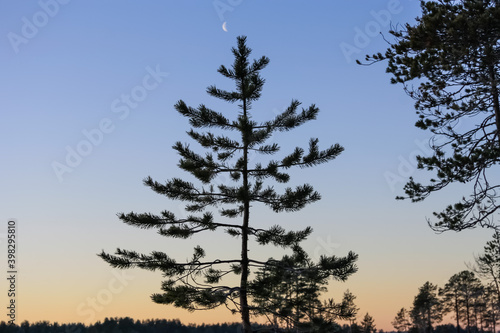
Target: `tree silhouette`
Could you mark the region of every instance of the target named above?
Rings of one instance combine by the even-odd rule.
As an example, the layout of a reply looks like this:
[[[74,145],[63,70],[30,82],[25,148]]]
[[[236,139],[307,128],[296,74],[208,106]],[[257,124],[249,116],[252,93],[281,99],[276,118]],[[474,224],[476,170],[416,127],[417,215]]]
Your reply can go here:
[[[500,232],[495,232],[493,236],[493,240],[487,242],[484,248],[484,253],[480,255],[475,257],[476,266],[472,269],[481,277],[488,280],[493,286],[496,292],[498,300],[500,297]]]
[[[21,325],[9,324],[4,321],[0,321],[0,332],[4,333],[102,333],[203,333],[230,333],[238,331],[241,325],[237,323],[219,324],[213,324],[209,325],[205,324],[196,325],[192,324],[184,325],[178,319],[174,320],[157,319],[139,320],[134,321],[127,317],[123,318],[105,318],[103,322],[98,321],[87,326],[81,323],[69,323],[59,324],[56,322],[52,323],[45,321],[30,323],[26,321],[22,322]],[[267,330],[268,328],[264,326],[253,325],[254,331],[261,330]]]
[[[413,306],[410,313],[414,324],[421,332],[428,333],[432,332],[433,328],[433,324],[442,320],[442,306],[437,294],[437,286],[427,281],[423,286],[419,288],[419,293],[414,297]]]
[[[330,277],[343,281],[349,276],[342,271],[343,264],[339,266],[340,270],[335,272],[322,269],[318,264],[314,263],[300,247],[295,247],[293,255],[286,255],[280,261],[268,260],[271,264],[258,270],[255,278],[250,285],[249,292],[252,296],[255,310],[255,314],[265,316],[271,326],[277,329],[281,328],[298,331],[315,331],[332,329],[337,319],[348,320],[355,317],[357,309],[354,305],[353,301],[355,297],[350,292],[346,292],[341,302],[337,303],[332,299],[320,301],[320,294],[327,291],[326,286]]]
[[[484,252],[481,254],[475,257],[475,265],[471,268],[476,274],[488,282],[485,292],[486,304],[491,306],[487,313],[488,323],[492,326],[493,330],[496,330],[496,324],[500,307],[500,234],[497,230],[493,235],[493,239],[487,242],[484,248]]]
[[[497,293],[495,289],[492,285],[489,285],[484,287],[484,302],[485,304],[484,313],[482,316],[483,322],[486,329],[492,332],[496,332],[496,326],[499,316],[499,310],[498,297]]]
[[[376,333],[376,328],[373,317],[368,314],[370,313],[366,313],[366,314],[361,322],[360,327],[361,325],[361,332],[364,333]]]
[[[460,333],[460,320],[466,323],[467,332],[470,332],[473,323],[472,316],[478,303],[477,300],[484,290],[480,280],[470,271],[462,271],[452,276],[443,288],[439,290],[439,294],[443,297],[442,301],[444,314],[445,313],[453,312],[456,320],[457,333]],[[478,321],[474,321],[475,324]]]
[[[417,156],[418,168],[434,172],[435,176],[425,185],[410,178],[404,189],[407,197],[414,202],[423,200],[434,192],[439,191],[453,183],[470,184],[470,195],[434,214],[437,221],[428,223],[437,231],[461,230],[478,226],[496,228],[494,217],[500,206],[497,201],[500,193],[496,178],[490,179],[490,169],[500,162],[500,107],[499,94],[500,46],[498,42],[500,34],[500,5],[498,0],[440,0],[436,1],[421,1],[422,13],[414,26],[407,24],[400,30],[389,32],[397,39],[384,54],[379,53],[365,58],[372,62],[388,60],[387,72],[393,75],[391,83],[401,83],[409,96],[415,100],[415,106],[419,119],[416,123],[417,127],[431,132],[434,136],[431,146],[434,153],[431,157]]]
[[[402,333],[403,332],[408,332],[409,328],[411,327],[410,316],[408,312],[405,308],[401,308],[401,309],[397,314],[393,321],[391,323],[397,331],[398,332]]]
[[[359,310],[359,309],[354,302],[356,298],[356,296],[348,290],[346,290],[343,295],[342,304],[344,312],[350,317],[346,318],[350,323],[350,330],[356,319],[357,314]]]
[[[162,293],[152,295],[152,301],[161,304],[169,304],[190,310],[209,309],[224,305],[241,314],[244,333],[251,333],[250,316],[252,309],[249,290],[250,268],[268,268],[281,264],[274,261],[264,261],[249,257],[249,237],[254,237],[258,244],[264,245],[269,244],[298,251],[300,243],[313,231],[310,227],[297,231],[288,231],[277,225],[266,228],[257,228],[250,224],[251,205],[262,204],[269,207],[275,212],[294,212],[321,198],[309,183],[293,188],[287,187],[280,195],[273,186],[264,186],[264,180],[272,180],[280,184],[288,183],[290,177],[285,171],[293,167],[310,167],[333,160],[344,150],[338,143],[324,150],[319,150],[318,139],[310,139],[308,151],[298,147],[291,153],[278,160],[269,160],[265,163],[251,163],[250,154],[269,156],[277,153],[281,149],[277,143],[266,143],[275,132],[286,132],[316,118],[319,110],[314,104],[298,112],[300,102],[294,99],[286,110],[269,121],[255,122],[250,113],[254,102],[260,98],[264,82],[259,73],[270,61],[264,56],[251,62],[249,58],[251,51],[246,44],[246,37],[237,37],[237,47],[233,48],[234,62],[231,68],[220,66],[218,72],[235,83],[236,91],[227,91],[214,86],[207,87],[207,94],[232,104],[237,104],[238,111],[233,120],[203,105],[196,108],[191,107],[181,100],[174,107],[182,115],[188,118],[192,127],[216,130],[220,132],[199,132],[192,129],[187,132],[190,137],[208,151],[204,156],[194,152],[188,144],[177,142],[173,147],[181,157],[178,166],[193,175],[202,185],[198,186],[190,182],[176,177],[162,184],[147,176],[143,183],[154,191],[171,199],[188,202],[184,209],[190,214],[186,217],[179,217],[169,211],[164,211],[159,214],[143,213],[118,214],[124,223],[141,228],[156,228],[160,235],[168,237],[188,238],[201,232],[223,229],[230,235],[241,240],[240,257],[214,260],[204,259],[207,253],[200,246],[196,246],[192,258],[185,262],[179,262],[163,252],[153,251],[148,255],[118,248],[113,256],[103,251],[99,256],[115,268],[138,268],[161,271],[166,279],[161,285]],[[356,271],[355,263],[357,256],[351,252],[344,258],[322,256],[313,269],[340,277],[346,277]],[[239,286],[222,285],[223,278],[231,272],[240,276]],[[229,184],[216,183],[216,177],[220,175],[226,175],[233,182]],[[219,221],[214,218],[214,209],[219,209]],[[230,222],[241,217],[241,223]]]

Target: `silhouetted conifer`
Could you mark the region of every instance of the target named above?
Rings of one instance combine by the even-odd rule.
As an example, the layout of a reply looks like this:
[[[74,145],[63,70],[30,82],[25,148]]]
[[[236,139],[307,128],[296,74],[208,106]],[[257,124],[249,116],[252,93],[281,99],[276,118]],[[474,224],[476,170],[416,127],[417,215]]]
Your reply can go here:
[[[443,316],[442,305],[438,296],[438,287],[430,282],[426,282],[423,286],[419,288],[419,293],[414,297],[413,306],[410,312],[414,325],[419,329],[420,333],[431,333],[433,330],[433,325],[440,322]]]
[[[441,301],[443,306],[443,313],[453,313],[456,320],[456,325],[457,333],[460,333],[460,322],[461,320],[469,333],[474,325],[478,326],[476,322],[473,319],[473,313],[474,309],[478,310],[476,306],[484,290],[480,280],[475,276],[473,272],[466,270],[453,275],[445,285],[444,288],[439,288],[439,295],[442,297]]]
[[[192,128],[218,130],[219,132],[202,132],[192,129],[186,133],[209,152],[198,154],[187,144],[177,142],[173,147],[181,157],[179,167],[193,175],[202,186],[176,177],[162,184],[148,176],[143,183],[154,191],[171,199],[188,202],[185,208],[189,215],[182,218],[167,210],[157,214],[132,212],[118,215],[123,222],[136,227],[157,229],[159,234],[166,237],[187,238],[201,232],[224,229],[229,235],[241,239],[240,257],[214,260],[206,259],[206,251],[199,246],[195,247],[192,258],[185,262],[180,262],[163,252],[154,251],[149,254],[141,254],[131,250],[117,249],[114,256],[103,251],[99,256],[113,266],[119,268],[138,268],[161,271],[166,279],[161,286],[162,292],[151,296],[153,301],[160,304],[169,304],[190,310],[209,309],[224,305],[241,314],[244,333],[251,333],[250,313],[257,310],[258,304],[252,305],[249,291],[250,267],[268,269],[282,264],[275,261],[264,261],[249,257],[249,238],[253,237],[261,245],[269,244],[298,251],[300,242],[313,232],[309,226],[299,231],[288,231],[277,225],[259,229],[250,223],[251,206],[261,203],[276,212],[294,212],[321,198],[309,183],[293,188],[287,187],[281,194],[272,186],[264,184],[267,179],[282,184],[287,183],[291,177],[285,172],[292,167],[307,168],[333,160],[344,150],[338,143],[324,150],[319,150],[318,139],[311,138],[307,149],[298,147],[284,157],[264,163],[250,161],[252,154],[270,156],[275,154],[281,149],[277,142],[267,143],[274,133],[288,131],[316,118],[319,110],[314,104],[299,111],[300,102],[294,99],[286,110],[272,119],[262,122],[254,121],[250,112],[255,101],[260,98],[264,82],[259,73],[270,63],[266,56],[250,62],[251,49],[246,46],[246,37],[237,37],[237,47],[233,48],[234,62],[231,68],[220,66],[218,72],[236,83],[235,91],[227,91],[214,86],[208,87],[207,94],[237,106],[238,112],[226,116],[203,105],[196,108],[191,107],[181,100],[175,105],[176,111],[188,118]],[[331,275],[343,279],[356,271],[355,263],[357,256],[350,252],[346,257],[322,256],[314,267],[314,271],[325,277]],[[221,283],[223,277],[230,273],[240,275],[240,283],[236,286],[229,286]],[[218,175],[225,175],[232,183],[217,183]],[[308,271],[309,267],[292,267],[297,271]],[[220,216],[217,220],[212,208],[218,208]],[[224,222],[241,217],[241,223]]]
[[[409,313],[405,308],[401,308],[401,309],[397,314],[393,321],[391,323],[397,331],[399,333],[408,332],[411,326],[410,317]]]
[[[255,314],[265,316],[269,324],[277,329],[284,328],[289,330],[310,332],[315,331],[332,331],[337,319],[344,320],[350,320],[356,317],[357,308],[353,304],[354,295],[349,292],[345,293],[342,302],[336,303],[332,298],[321,302],[320,294],[327,291],[326,286],[329,278],[333,276],[337,280],[344,281],[352,272],[346,269],[346,262],[338,260],[338,266],[326,271],[320,264],[314,263],[300,247],[296,247],[292,256],[285,256],[279,261],[272,259],[268,261],[269,265],[259,269],[254,280],[250,283],[249,292],[256,306],[254,312]]]
[[[362,333],[376,333],[376,328],[375,323],[373,317],[368,314],[370,313],[366,313],[366,314],[361,322],[360,327]]]
[[[421,1],[422,13],[414,25],[407,24],[397,31],[389,31],[397,39],[384,54],[380,53],[365,58],[373,62],[388,60],[387,72],[393,75],[391,82],[403,84],[405,90],[414,101],[419,120],[415,123],[417,127],[431,132],[434,136],[431,146],[434,156],[417,156],[418,168],[431,171],[436,175],[425,185],[410,178],[404,189],[407,197],[415,202],[423,200],[434,192],[439,191],[453,183],[465,183],[470,185],[470,192],[440,212],[434,212],[437,222],[427,221],[437,231],[453,230],[457,231],[478,226],[498,228],[495,217],[500,206],[498,202],[500,191],[497,177],[491,178],[491,168],[500,163],[500,102],[499,98],[500,80],[500,4],[498,0],[442,0],[438,1]]]

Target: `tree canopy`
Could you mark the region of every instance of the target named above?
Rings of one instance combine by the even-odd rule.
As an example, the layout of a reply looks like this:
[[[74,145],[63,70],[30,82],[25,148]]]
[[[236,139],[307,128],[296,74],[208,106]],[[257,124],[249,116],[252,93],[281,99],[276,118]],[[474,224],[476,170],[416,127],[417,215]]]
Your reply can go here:
[[[460,333],[460,321],[464,322],[468,331],[470,331],[473,322],[472,317],[473,310],[479,303],[479,298],[483,293],[483,287],[480,280],[475,276],[473,272],[465,270],[456,274],[451,277],[444,287],[439,290],[440,297],[442,295],[443,313],[453,313],[456,320],[457,333]]]
[[[419,331],[423,333],[429,333],[433,331],[433,325],[441,321],[442,319],[442,304],[438,297],[437,286],[427,281],[424,285],[419,288],[419,293],[414,297],[413,306],[411,311],[411,315],[414,325],[419,328]]]
[[[417,156],[418,168],[427,170],[435,174],[426,184],[410,178],[404,189],[406,196],[414,202],[424,200],[434,192],[439,191],[453,183],[469,184],[469,195],[457,198],[458,202],[448,205],[443,211],[434,213],[435,221],[428,221],[435,231],[453,230],[457,231],[478,226],[497,228],[494,216],[499,208],[499,179],[494,177],[492,169],[500,162],[500,111],[499,92],[500,48],[500,6],[498,1],[488,0],[440,0],[436,1],[421,1],[422,13],[414,25],[408,23],[390,31],[395,40],[384,54],[380,53],[365,57],[369,63],[387,61],[387,72],[392,74],[391,82],[402,84],[408,95],[415,100],[415,107],[418,118],[416,126],[433,134],[431,145],[433,156]]]
[[[406,309],[407,308],[401,308],[396,315],[394,319],[391,323],[395,329],[399,332],[407,332],[411,326],[410,317],[410,315]]]
[[[376,329],[375,323],[373,317],[367,313],[366,314],[363,318],[360,325],[361,331],[363,333],[376,333],[377,330]]]

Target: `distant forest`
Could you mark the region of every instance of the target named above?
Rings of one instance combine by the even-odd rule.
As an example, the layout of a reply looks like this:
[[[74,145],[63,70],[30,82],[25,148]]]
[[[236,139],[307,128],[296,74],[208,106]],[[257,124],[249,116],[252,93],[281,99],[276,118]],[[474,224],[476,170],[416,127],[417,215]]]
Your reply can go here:
[[[0,332],[3,333],[106,333],[241,333],[241,323],[229,323],[206,325],[183,324],[178,320],[167,320],[163,319],[145,320],[135,320],[126,316],[125,318],[107,318],[102,322],[98,321],[95,324],[87,325],[80,323],[60,324],[43,321],[32,323],[25,321],[18,325],[10,325],[4,321],[0,322]],[[363,333],[356,324],[353,328],[348,325],[336,325],[332,333]],[[433,333],[457,333],[456,327],[450,323],[443,325],[437,325],[434,329]],[[254,332],[262,333],[279,331],[266,326],[253,325]],[[466,330],[461,329],[461,333],[466,333]],[[378,333],[384,333],[383,330],[378,330]],[[384,332],[386,333],[394,333],[396,332]]]

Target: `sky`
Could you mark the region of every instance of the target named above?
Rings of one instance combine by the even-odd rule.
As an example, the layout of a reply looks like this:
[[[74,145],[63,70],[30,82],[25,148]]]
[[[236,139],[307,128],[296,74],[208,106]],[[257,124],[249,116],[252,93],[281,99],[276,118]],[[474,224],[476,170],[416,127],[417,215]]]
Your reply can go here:
[[[190,178],[176,167],[179,158],[170,147],[177,141],[188,142],[189,123],[172,107],[180,98],[193,107],[202,104],[229,114],[236,109],[205,94],[206,87],[213,84],[229,90],[234,86],[215,71],[221,64],[230,65],[237,36],[246,35],[254,59],[266,54],[271,63],[261,73],[266,80],[261,99],[252,108],[256,119],[271,119],[297,98],[306,107],[314,103],[320,108],[319,118],[294,131],[273,136],[285,153],[297,146],[306,147],[311,137],[318,137],[321,148],[338,142],[346,149],[335,161],[310,169],[292,170],[291,186],[309,182],[322,196],[322,200],[294,213],[277,214],[259,205],[252,212],[252,224],[262,226],[277,224],[294,231],[309,225],[315,230],[303,246],[314,260],[321,255],[345,255],[349,250],[359,254],[359,271],[343,283],[332,281],[326,296],[339,300],[348,288],[356,297],[360,319],[369,311],[379,329],[392,330],[391,321],[402,306],[409,309],[419,287],[429,281],[442,287],[452,275],[465,269],[492,236],[488,229],[436,234],[428,227],[426,219],[467,193],[467,187],[453,186],[420,203],[395,200],[409,175],[423,180],[430,175],[415,168],[415,155],[428,155],[430,134],[413,127],[416,119],[412,101],[397,85],[391,85],[383,63],[360,67],[354,60],[386,49],[389,28],[413,21],[420,13],[418,0],[303,1],[221,0],[194,1],[64,0],[17,1],[0,0],[0,115],[0,222],[1,270],[7,274],[7,221],[16,220],[17,229],[16,322],[41,320],[90,323],[110,317],[179,319],[186,323],[211,323],[240,321],[224,309],[191,313],[177,308],[151,303],[150,294],[160,291],[161,274],[136,269],[117,271],[96,256],[100,251],[112,252],[118,247],[142,252],[163,251],[180,260],[190,256],[193,246],[202,245],[210,257],[238,255],[238,244],[222,232],[180,240],[165,239],[153,231],[138,229],[122,224],[115,214],[129,211],[157,213],[165,209],[181,215],[183,206],[151,191],[141,183],[148,175],[161,182],[173,177]],[[262,259],[284,255],[280,248],[251,246],[251,253]],[[2,307],[9,304],[7,279],[1,279]],[[0,321],[8,319],[3,310]]]

